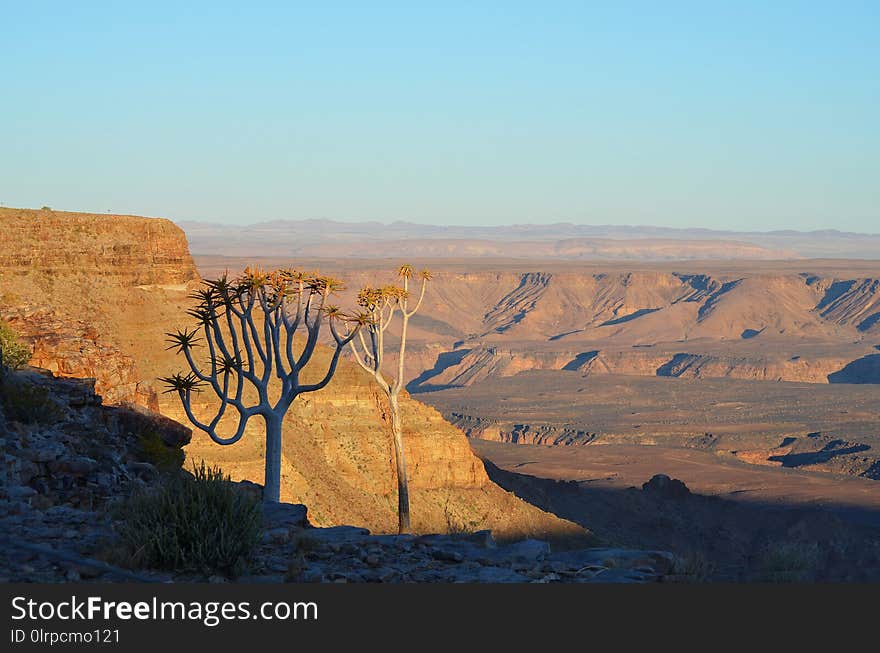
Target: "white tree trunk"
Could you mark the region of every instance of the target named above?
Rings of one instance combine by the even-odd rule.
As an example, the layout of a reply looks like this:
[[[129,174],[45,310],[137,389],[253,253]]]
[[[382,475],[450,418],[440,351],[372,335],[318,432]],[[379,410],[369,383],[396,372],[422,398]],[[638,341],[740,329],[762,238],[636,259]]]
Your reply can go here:
[[[265,482],[262,500],[266,503],[280,503],[281,477],[281,456],[282,434],[282,418],[276,416],[266,417],[266,444],[265,467]]]
[[[411,531],[408,485],[401,420],[397,395],[392,395],[389,399],[391,414],[391,418],[398,486],[398,532],[402,534]]]

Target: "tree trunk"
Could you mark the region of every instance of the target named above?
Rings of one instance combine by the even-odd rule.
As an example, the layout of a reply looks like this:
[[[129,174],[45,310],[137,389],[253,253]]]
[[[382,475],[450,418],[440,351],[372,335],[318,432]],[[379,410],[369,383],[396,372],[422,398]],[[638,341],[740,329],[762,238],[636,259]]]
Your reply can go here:
[[[398,399],[396,395],[390,396],[391,419],[398,485],[398,532],[402,534],[411,532],[408,486],[401,420],[399,409]]]
[[[274,416],[265,418],[266,422],[266,440],[265,473],[263,499],[264,503],[280,503],[282,424],[282,419]]]

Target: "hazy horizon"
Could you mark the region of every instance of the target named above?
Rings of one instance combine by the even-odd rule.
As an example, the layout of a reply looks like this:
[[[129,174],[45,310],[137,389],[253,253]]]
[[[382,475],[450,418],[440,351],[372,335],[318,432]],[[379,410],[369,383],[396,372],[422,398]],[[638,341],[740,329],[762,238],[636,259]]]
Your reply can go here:
[[[602,229],[637,230],[642,229],[663,231],[700,232],[758,234],[775,234],[787,232],[804,234],[831,233],[873,236],[880,236],[880,231],[868,231],[858,232],[830,227],[813,229],[758,229],[740,230],[735,228],[711,227],[697,225],[680,227],[663,224],[607,223],[595,222],[555,221],[542,222],[538,221],[488,224],[477,223],[467,224],[445,223],[440,221],[430,222],[417,222],[405,219],[387,220],[380,219],[360,220],[340,218],[286,218],[282,217],[245,221],[225,222],[208,219],[179,219],[168,216],[144,216],[148,217],[164,217],[180,225],[195,225],[244,228],[270,224],[311,222],[316,223],[330,223],[357,226],[376,224],[388,227],[398,225],[431,227],[441,229],[485,230],[511,228],[538,228],[569,227]]]
[[[380,225],[384,227],[423,227],[427,229],[435,229],[469,231],[484,231],[510,229],[521,230],[529,229],[548,230],[555,228],[569,228],[589,230],[627,231],[636,232],[640,230],[663,232],[679,233],[683,239],[690,234],[771,235],[799,234],[807,236],[823,234],[837,234],[843,236],[880,236],[880,231],[852,231],[832,227],[812,229],[758,229],[740,230],[735,228],[711,227],[697,225],[683,227],[661,224],[639,224],[561,221],[482,224],[478,223],[466,224],[436,222],[418,222],[402,219],[380,219],[360,220],[340,218],[295,218],[277,217],[262,219],[255,218],[229,222],[207,218],[183,219],[168,214],[150,215],[106,210],[102,212],[78,208],[50,206],[10,206],[0,201],[0,207],[16,211],[34,211],[48,208],[54,212],[102,215],[120,215],[169,220],[182,227],[217,227],[225,229],[246,228],[273,225],[311,223],[334,224],[352,227],[366,227],[372,225]]]

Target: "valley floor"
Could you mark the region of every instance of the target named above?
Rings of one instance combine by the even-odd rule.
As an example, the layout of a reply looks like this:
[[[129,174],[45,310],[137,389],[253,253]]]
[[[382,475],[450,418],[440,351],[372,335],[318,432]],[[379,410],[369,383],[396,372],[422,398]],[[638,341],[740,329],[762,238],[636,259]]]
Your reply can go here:
[[[739,582],[768,581],[880,581],[880,494],[875,481],[826,473],[752,466],[735,460],[725,460],[708,451],[673,447],[628,445],[550,446],[513,444],[472,440],[472,447],[484,460],[492,480],[537,506],[589,527],[596,535],[612,545],[669,549],[687,561],[688,573],[706,580]],[[682,480],[693,493],[656,490],[642,485],[658,473]]]
[[[749,504],[786,508],[810,508],[827,510],[880,527],[880,488],[877,481],[844,475],[752,465],[708,451],[690,448],[638,445],[590,445],[582,447],[535,445],[518,445],[471,439],[471,446],[478,455],[504,470],[556,481],[572,481],[583,487],[623,491],[632,487],[639,487],[656,474],[664,474],[683,481],[692,492]]]

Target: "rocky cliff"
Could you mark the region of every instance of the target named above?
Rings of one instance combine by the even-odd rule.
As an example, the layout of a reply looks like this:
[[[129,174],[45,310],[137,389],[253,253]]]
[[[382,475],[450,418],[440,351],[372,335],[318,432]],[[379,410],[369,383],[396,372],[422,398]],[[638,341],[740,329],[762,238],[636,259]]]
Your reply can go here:
[[[182,232],[166,220],[10,209],[0,211],[0,243],[5,250],[0,262],[0,316],[10,321],[34,350],[33,362],[64,375],[96,378],[96,390],[109,401],[130,401],[157,407],[155,378],[176,371],[182,363],[166,350],[165,333],[190,324],[188,294],[199,282]],[[309,504],[313,521],[320,525],[357,524],[381,533],[395,529],[396,497],[389,432],[377,392],[359,368],[344,363],[328,389],[297,401],[288,418],[284,438],[284,499]],[[465,436],[432,409],[405,398],[406,436],[411,478],[414,527],[423,532],[492,529],[502,539],[535,535],[567,536],[584,534],[583,529],[527,504],[488,481],[481,461],[471,452]],[[191,461],[217,462],[236,479],[262,481],[264,443],[257,418],[247,435],[237,446],[221,447],[197,432],[186,452]],[[158,406],[165,414],[186,422],[176,398],[163,394]],[[326,350],[315,357],[326,361]]]
[[[857,375],[861,383],[879,379],[864,363],[842,375],[836,374],[852,363],[876,352],[880,325],[880,264],[870,261],[832,263],[823,261],[743,263],[689,262],[622,265],[618,263],[475,261],[424,261],[413,262],[429,266],[435,274],[419,313],[411,320],[407,367],[410,391],[417,392],[451,386],[464,386],[529,370],[576,370],[584,374],[622,374],[799,381],[826,383]],[[352,292],[365,284],[393,283],[396,277],[386,264],[360,260],[357,264],[315,260],[308,262],[345,279]],[[210,274],[238,260],[201,258],[198,265]],[[291,262],[271,259],[272,266]]]
[[[0,318],[10,322],[33,351],[32,363],[63,376],[96,379],[96,389],[109,403],[130,402],[157,408],[156,397],[140,364],[160,343],[155,340],[169,310],[169,294],[178,299],[198,279],[183,232],[170,221],[121,215],[100,215],[39,210],[0,208]]]
[[[547,370],[574,371],[586,376],[613,374],[691,378],[727,378],[763,381],[798,381],[812,383],[836,382],[835,375],[853,361],[863,357],[873,349],[869,346],[842,342],[825,353],[814,344],[800,347],[777,341],[775,347],[745,348],[734,345],[723,348],[715,344],[703,342],[658,346],[619,347],[609,344],[599,349],[584,351],[579,348],[546,347],[529,349],[522,345],[510,347],[493,345],[462,347],[442,355],[438,362],[415,378],[410,385],[411,391],[420,392],[450,387],[470,386],[489,379],[507,377],[529,370]]]
[[[183,231],[169,220],[125,215],[107,215],[40,210],[0,208],[0,222],[4,226],[0,235],[0,268],[8,280],[31,274],[50,275],[60,284],[70,277],[78,278],[84,274],[96,282],[100,278],[118,279],[122,286],[184,283],[197,277]]]
[[[95,391],[109,404],[129,402],[142,405],[153,410],[159,410],[158,395],[149,384],[141,381],[133,358],[126,355],[106,337],[102,337],[95,325],[53,312],[36,310],[32,312],[16,310],[7,313],[8,324],[18,333],[21,340],[31,346],[30,365],[48,370],[62,377],[86,379],[95,379]]]
[[[329,386],[320,392],[299,397],[292,407],[285,422],[282,469],[282,500],[308,504],[311,519],[316,525],[358,524],[380,534],[396,531],[396,480],[386,402],[371,380],[353,364],[343,363]],[[405,396],[401,400],[412,509],[413,527],[416,532],[452,532],[491,529],[501,540],[535,536],[563,538],[581,533],[579,528],[525,503],[488,480],[483,463],[473,454],[463,433],[445,421],[436,410]],[[254,421],[239,444],[219,447],[198,430],[187,448],[188,458],[220,465],[235,478],[260,482],[263,477],[264,438],[259,420]],[[183,420],[182,408],[166,394],[162,401],[162,412]],[[314,362],[318,369],[325,368],[328,351],[320,350]],[[206,396],[196,411],[209,415],[212,407]],[[235,424],[233,419],[224,429],[232,430]]]

